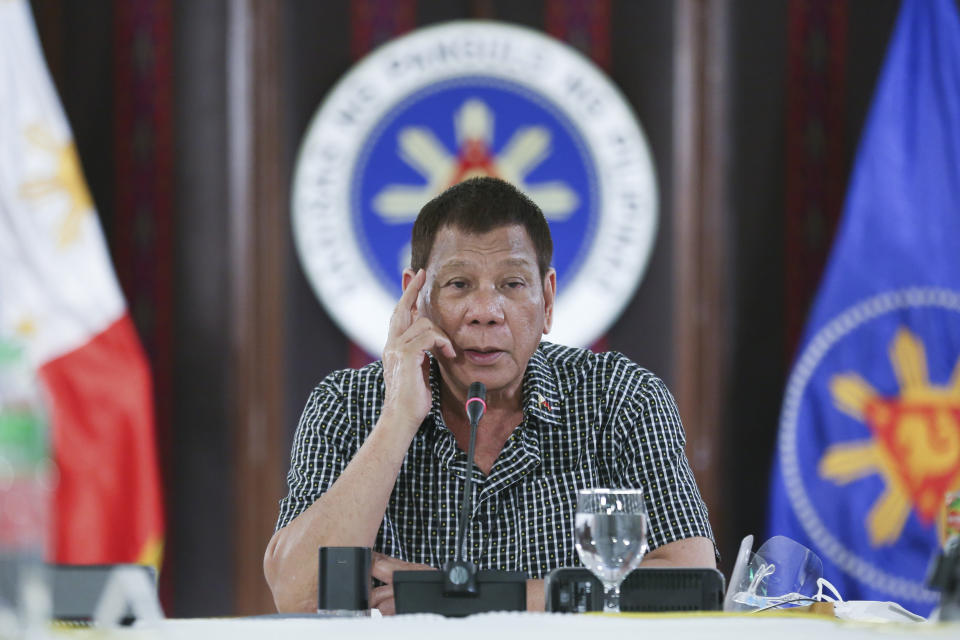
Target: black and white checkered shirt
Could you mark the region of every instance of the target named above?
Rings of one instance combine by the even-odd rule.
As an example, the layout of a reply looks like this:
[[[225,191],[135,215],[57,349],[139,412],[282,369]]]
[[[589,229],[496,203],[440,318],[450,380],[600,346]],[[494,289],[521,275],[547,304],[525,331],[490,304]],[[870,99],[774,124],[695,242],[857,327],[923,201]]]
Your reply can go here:
[[[589,487],[643,488],[650,518],[650,548],[691,536],[713,537],[707,513],[684,453],[685,438],[675,403],[661,379],[617,353],[596,353],[542,342],[528,363],[523,383],[524,419],[509,438],[488,476],[475,469],[474,508],[466,536],[466,557],[483,569],[520,570],[537,579],[554,568],[580,566],[573,535],[577,489]],[[439,396],[439,372],[435,360],[430,371],[434,406],[413,439],[394,486],[374,549],[399,559],[440,567],[455,554],[459,510],[466,473],[466,455],[442,420]],[[329,375],[311,394],[295,435],[288,478],[289,495],[281,500],[277,530],[305,510],[334,483],[377,423],[384,399],[382,364],[377,362],[358,370],[342,370]]]

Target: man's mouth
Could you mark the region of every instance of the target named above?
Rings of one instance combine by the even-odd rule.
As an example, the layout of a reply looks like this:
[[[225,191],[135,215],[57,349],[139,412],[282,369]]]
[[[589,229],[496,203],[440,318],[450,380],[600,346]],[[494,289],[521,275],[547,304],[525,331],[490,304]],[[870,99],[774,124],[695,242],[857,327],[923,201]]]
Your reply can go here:
[[[463,350],[464,356],[469,362],[482,365],[491,364],[498,360],[500,356],[504,353],[502,350],[490,348],[469,348]]]

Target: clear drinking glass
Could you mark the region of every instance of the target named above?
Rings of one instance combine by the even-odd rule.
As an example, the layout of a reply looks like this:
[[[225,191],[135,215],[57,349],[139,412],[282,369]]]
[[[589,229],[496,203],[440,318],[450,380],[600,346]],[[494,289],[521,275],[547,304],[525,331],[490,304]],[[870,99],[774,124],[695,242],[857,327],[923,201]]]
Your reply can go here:
[[[642,489],[584,489],[577,492],[577,507],[575,519],[575,537],[577,551],[584,566],[600,579],[605,588],[604,612],[620,612],[620,586],[627,574],[639,565],[648,548],[647,541],[648,520]]]

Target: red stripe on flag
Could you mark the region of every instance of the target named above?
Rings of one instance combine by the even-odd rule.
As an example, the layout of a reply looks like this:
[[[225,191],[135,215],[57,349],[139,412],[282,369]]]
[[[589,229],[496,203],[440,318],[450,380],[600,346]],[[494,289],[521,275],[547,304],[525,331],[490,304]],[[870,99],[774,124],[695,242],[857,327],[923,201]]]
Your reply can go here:
[[[56,521],[51,539],[52,557],[55,562],[81,564],[127,562],[150,559],[162,541],[163,520],[158,468],[156,458],[151,378],[146,359],[129,317],[126,314],[83,346],[44,365],[39,372],[50,394],[53,456],[59,472],[59,480],[55,493]]]

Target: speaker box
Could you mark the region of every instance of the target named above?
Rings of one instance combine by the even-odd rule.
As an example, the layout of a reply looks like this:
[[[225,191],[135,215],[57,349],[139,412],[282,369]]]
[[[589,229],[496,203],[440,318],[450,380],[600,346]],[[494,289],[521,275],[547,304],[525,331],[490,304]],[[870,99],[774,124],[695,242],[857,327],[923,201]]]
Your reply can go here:
[[[526,611],[526,575],[522,572],[482,570],[477,573],[479,592],[477,596],[449,596],[444,593],[445,580],[442,571],[396,571],[393,578],[396,613],[435,613],[450,617],[458,617],[493,611]]]
[[[661,612],[716,611],[722,610],[725,581],[723,575],[715,569],[703,568],[641,568],[633,571],[627,576],[621,586],[620,607],[623,612]],[[545,587],[546,610],[557,612],[585,612],[602,610],[604,588],[600,580],[585,568],[558,568],[548,575]]]

